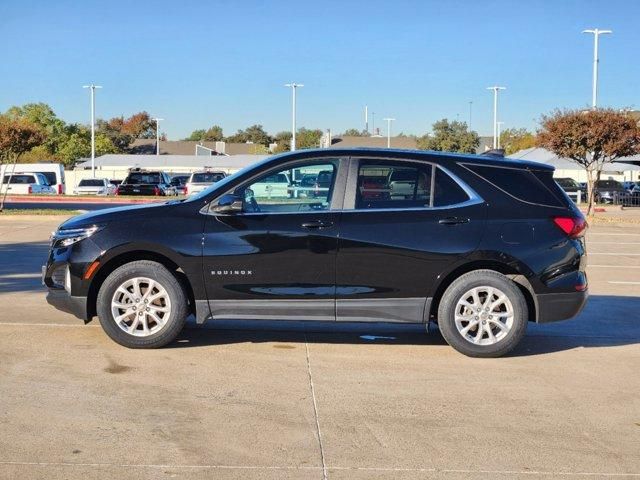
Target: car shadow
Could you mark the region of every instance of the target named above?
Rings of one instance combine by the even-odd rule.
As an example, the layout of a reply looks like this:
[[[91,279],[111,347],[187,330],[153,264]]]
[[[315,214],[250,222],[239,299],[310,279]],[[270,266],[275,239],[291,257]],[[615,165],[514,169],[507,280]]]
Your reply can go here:
[[[388,345],[447,345],[436,327],[432,326],[428,334],[424,325],[400,324],[275,321],[215,320],[199,326],[192,322],[168,348],[189,348],[241,343],[262,343],[271,342],[287,344],[306,343]],[[574,319],[546,324],[529,324],[527,334],[515,350],[508,355],[514,357],[546,354],[580,348],[609,347],[640,344],[640,318],[636,313],[640,307],[640,298],[634,297],[602,295],[592,295],[582,313]]]
[[[46,262],[48,253],[49,246],[49,242],[22,242],[20,243],[10,243],[0,244],[0,294],[18,292],[26,292],[44,290],[41,280],[41,266]]]

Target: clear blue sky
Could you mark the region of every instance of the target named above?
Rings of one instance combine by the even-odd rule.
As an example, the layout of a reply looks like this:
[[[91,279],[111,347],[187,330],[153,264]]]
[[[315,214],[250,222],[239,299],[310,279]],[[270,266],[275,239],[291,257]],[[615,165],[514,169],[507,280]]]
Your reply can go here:
[[[592,36],[579,33],[586,28],[609,28],[615,33],[601,38],[600,106],[640,108],[640,63],[637,58],[640,45],[640,2],[635,0],[457,1],[398,0],[336,1],[174,1],[66,1],[4,0],[0,4],[0,111],[16,104],[46,101],[66,122],[88,122],[88,92],[80,86],[92,82],[105,86],[97,96],[98,116],[105,118],[144,110],[166,119],[162,126],[172,140],[184,137],[193,130],[220,123],[227,134],[256,122],[272,133],[290,128],[290,92],[282,84],[293,81],[306,84],[299,94],[298,125],[340,131],[350,127],[363,128],[363,106],[376,113],[376,126],[382,126],[381,117],[395,116],[394,132],[423,134],[439,118],[468,120],[469,101],[473,101],[472,128],[489,135],[492,127],[492,96],[485,88],[496,83],[509,87],[501,96],[500,116],[506,127],[535,127],[541,114],[556,108],[586,107],[591,100]]]

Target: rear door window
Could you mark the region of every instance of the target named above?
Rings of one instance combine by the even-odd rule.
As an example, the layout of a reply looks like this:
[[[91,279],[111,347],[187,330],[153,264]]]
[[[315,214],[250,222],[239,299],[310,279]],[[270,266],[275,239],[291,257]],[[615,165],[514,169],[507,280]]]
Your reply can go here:
[[[374,160],[360,162],[356,195],[356,209],[405,209],[455,206],[471,199],[462,186],[441,168],[428,163],[401,161]]]

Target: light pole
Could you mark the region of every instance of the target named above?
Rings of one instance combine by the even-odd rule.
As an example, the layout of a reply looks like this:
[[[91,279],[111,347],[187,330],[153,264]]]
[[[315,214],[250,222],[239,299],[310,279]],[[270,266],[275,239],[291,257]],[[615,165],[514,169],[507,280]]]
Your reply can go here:
[[[491,87],[487,87],[488,90],[493,90],[494,94],[494,101],[493,124],[493,148],[496,149],[497,147],[497,118],[498,96],[498,90],[506,90],[506,87],[498,86],[493,86]]]
[[[391,132],[391,122],[396,120],[394,119],[396,118],[384,118],[383,120],[387,121],[387,148],[390,148]]]
[[[159,156],[160,154],[160,145],[159,126],[159,122],[165,120],[162,118],[156,118],[158,117],[151,119],[156,122],[156,138],[157,142],[156,155]]]
[[[100,86],[92,84],[88,85],[85,85],[82,87],[90,89],[91,95],[90,94],[91,110],[91,164],[92,176],[95,177],[95,89],[103,88]]]
[[[501,142],[500,138],[501,132],[501,128],[504,123],[505,122],[498,121],[497,124],[497,148],[500,149],[501,147]]]
[[[304,87],[304,84],[289,83],[291,84],[285,84],[285,87],[290,87],[292,90],[292,135],[291,146],[290,150],[295,152],[296,146],[296,89],[300,87]]]
[[[599,60],[598,53],[599,39],[599,35],[605,34],[609,34],[614,33],[610,30],[601,30],[597,29],[591,29],[583,30],[582,34],[583,33],[589,33],[594,35],[594,48],[593,71],[592,101],[592,109],[597,109],[597,98],[598,76],[598,68]]]
[[[368,118],[368,106],[365,106],[365,130],[367,134],[369,133]]]
[[[375,126],[375,112],[373,112],[371,113],[372,117],[372,130],[371,135],[374,136],[376,135]]]

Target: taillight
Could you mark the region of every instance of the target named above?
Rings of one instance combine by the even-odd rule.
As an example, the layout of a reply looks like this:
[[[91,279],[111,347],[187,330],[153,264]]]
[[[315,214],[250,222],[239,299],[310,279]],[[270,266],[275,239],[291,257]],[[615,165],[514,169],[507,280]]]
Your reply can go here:
[[[58,184],[58,194],[61,195],[63,194],[62,184]]]
[[[570,238],[577,238],[583,236],[588,226],[588,225],[584,218],[580,217],[554,217],[553,220],[556,225]]]
[[[30,184],[28,187],[28,194],[32,194],[33,192],[33,188]]]
[[[154,192],[155,196],[160,196],[161,192],[160,188],[156,186],[154,188]]]
[[[185,185],[184,191],[184,195],[188,195],[188,186]]]
[[[117,186],[114,193],[116,196],[120,194],[119,186],[118,188]]]

